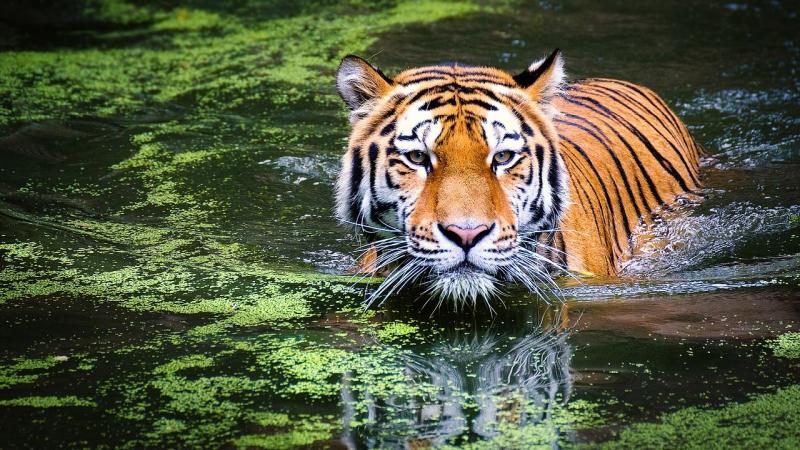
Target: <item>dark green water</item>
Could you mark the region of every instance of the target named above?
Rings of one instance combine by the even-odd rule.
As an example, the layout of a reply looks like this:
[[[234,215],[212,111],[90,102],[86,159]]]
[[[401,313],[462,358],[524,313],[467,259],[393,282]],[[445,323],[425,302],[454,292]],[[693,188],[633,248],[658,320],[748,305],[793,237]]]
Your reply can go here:
[[[3,448],[110,447],[418,448],[435,447],[502,448],[797,448],[800,444],[800,160],[800,20],[795,2],[716,3],[659,1],[631,2],[545,1],[524,3],[336,2],[140,2],[108,0],[60,5],[16,2],[0,6],[0,426]],[[570,77],[604,76],[630,80],[654,88],[676,110],[709,153],[704,163],[705,200],[640,233],[641,251],[621,280],[593,280],[565,286],[566,305],[549,306],[522,292],[513,292],[495,317],[483,311],[431,315],[412,292],[398,296],[374,312],[360,309],[367,283],[344,276],[360,242],[332,219],[332,185],[348,133],[346,114],[331,85],[338,60],[351,51],[366,56],[390,73],[406,67],[453,60],[518,70],[556,46],[564,51]]]

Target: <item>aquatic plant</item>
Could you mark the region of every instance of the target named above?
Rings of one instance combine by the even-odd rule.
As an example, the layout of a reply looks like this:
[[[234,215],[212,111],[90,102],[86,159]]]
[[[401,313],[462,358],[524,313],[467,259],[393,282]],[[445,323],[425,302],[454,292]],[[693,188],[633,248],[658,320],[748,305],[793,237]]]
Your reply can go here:
[[[794,332],[790,332],[781,335],[771,342],[770,344],[775,356],[791,359],[800,359],[800,333]]]
[[[706,449],[710,448],[731,449],[773,448],[790,449],[800,447],[800,386],[795,385],[780,389],[773,394],[758,395],[748,402],[733,404],[717,409],[686,408],[664,416],[656,423],[644,423],[633,425],[622,430],[616,439],[600,445],[586,446],[591,448],[614,449]]]

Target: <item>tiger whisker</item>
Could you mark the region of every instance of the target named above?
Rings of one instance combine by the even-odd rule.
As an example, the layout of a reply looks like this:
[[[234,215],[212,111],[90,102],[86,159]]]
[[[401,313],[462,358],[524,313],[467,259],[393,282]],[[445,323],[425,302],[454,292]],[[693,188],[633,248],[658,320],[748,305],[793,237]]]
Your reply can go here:
[[[520,248],[522,252],[529,252],[536,256],[538,260],[541,259],[558,270],[558,272],[580,283],[583,282],[565,266],[545,257],[538,253],[534,250],[524,248]],[[545,248],[548,247],[543,244],[540,244]]]
[[[355,221],[341,220],[342,223],[350,224],[362,229],[362,230],[367,229],[392,233],[402,233],[402,230],[392,227],[387,226],[385,227],[379,227],[371,225],[368,225],[361,221]]]
[[[388,276],[377,290],[372,293],[367,301],[365,308],[366,309],[370,308],[375,301],[380,297],[383,297],[382,301],[378,304],[381,304],[390,296],[392,292],[396,291],[398,285],[401,287],[405,285],[416,273],[420,271],[418,266],[412,262],[395,270]],[[385,291],[387,295],[383,295]]]

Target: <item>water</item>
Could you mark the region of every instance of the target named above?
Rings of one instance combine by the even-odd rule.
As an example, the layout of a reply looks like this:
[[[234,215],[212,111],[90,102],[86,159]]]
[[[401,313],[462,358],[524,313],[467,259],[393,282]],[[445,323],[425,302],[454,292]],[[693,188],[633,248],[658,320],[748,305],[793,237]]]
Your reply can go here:
[[[541,2],[479,5],[420,2],[404,4],[242,2],[223,7],[211,2],[163,2],[136,9],[121,0],[40,8],[10,3],[0,26],[0,277],[0,422],[6,447],[166,447],[367,448],[467,446],[501,448],[592,446],[665,447],[791,447],[799,445],[797,343],[789,337],[800,328],[800,98],[797,6],[790,2],[707,4],[703,2]],[[516,290],[494,316],[485,311],[434,314],[414,292],[398,295],[376,311],[361,310],[367,283],[344,275],[360,242],[332,219],[332,185],[348,133],[346,114],[331,85],[337,61],[350,51],[366,56],[389,73],[411,66],[454,60],[518,70],[556,46],[564,51],[570,77],[613,76],[647,85],[664,96],[706,149],[703,191],[637,234],[637,254],[620,279],[564,282],[565,304],[547,304]]]

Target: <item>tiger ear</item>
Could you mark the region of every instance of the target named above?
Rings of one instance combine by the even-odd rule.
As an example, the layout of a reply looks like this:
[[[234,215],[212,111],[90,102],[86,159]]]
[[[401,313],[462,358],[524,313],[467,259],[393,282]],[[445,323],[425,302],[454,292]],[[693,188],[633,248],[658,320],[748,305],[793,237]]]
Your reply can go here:
[[[393,82],[379,70],[363,59],[353,55],[348,55],[341,62],[337,71],[336,81],[337,91],[354,115],[362,115],[368,111],[374,100],[381,97],[391,89]]]
[[[563,58],[559,49],[555,49],[549,56],[534,62],[525,70],[519,74],[513,77],[517,84],[527,92],[533,100],[540,103],[549,104],[553,97],[558,95],[565,80],[565,74],[563,66]]]

